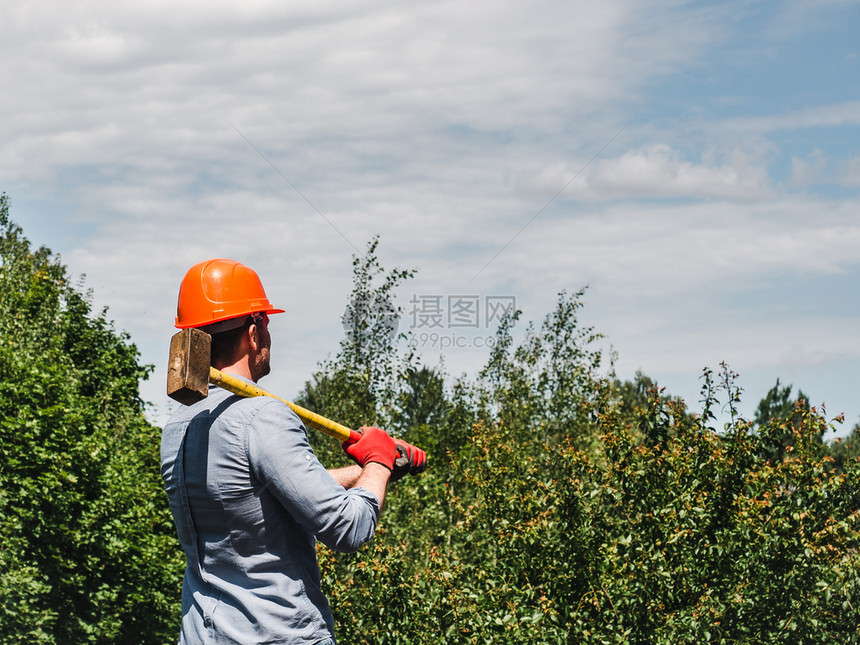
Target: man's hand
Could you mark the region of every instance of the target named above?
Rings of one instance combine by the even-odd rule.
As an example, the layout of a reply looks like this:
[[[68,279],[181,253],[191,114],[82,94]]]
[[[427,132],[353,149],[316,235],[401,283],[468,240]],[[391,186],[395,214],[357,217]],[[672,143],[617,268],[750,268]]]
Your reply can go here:
[[[427,464],[427,457],[426,452],[400,439],[396,438],[394,440],[397,454],[394,464],[392,474],[389,481],[392,482],[397,480],[408,474],[414,475],[424,471]]]
[[[384,430],[373,427],[362,427],[359,431],[361,437],[356,443],[343,442],[342,446],[347,454],[363,468],[370,463],[376,463],[386,467],[389,471],[393,471],[397,453],[395,441]]]

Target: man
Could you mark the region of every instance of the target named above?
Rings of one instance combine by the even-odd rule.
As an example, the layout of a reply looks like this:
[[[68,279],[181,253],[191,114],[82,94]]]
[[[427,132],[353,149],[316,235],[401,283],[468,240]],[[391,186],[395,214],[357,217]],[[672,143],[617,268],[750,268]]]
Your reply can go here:
[[[353,552],[373,537],[390,477],[422,471],[427,457],[422,451],[391,437],[378,428],[362,428],[361,440],[343,447],[357,465],[326,471],[311,449],[303,423],[287,405],[271,397],[243,398],[214,387],[206,399],[177,411],[163,428],[161,456],[162,473],[177,531],[188,561],[182,588],[182,617],[179,643],[281,643],[334,644],[332,612],[321,589],[315,550],[315,539],[338,551]],[[284,312],[271,306],[256,272],[238,262],[216,259],[197,264],[188,271],[180,287],[176,323],[179,328],[197,327],[212,335],[211,365],[253,383],[270,372],[269,315]]]

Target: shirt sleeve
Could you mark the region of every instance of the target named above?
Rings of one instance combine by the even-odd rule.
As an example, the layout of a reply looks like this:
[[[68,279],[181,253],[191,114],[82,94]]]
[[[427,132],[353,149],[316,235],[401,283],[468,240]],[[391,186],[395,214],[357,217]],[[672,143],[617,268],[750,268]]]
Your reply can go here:
[[[306,429],[296,414],[282,402],[273,399],[263,404],[249,426],[247,437],[247,449],[252,471],[263,489],[272,494],[295,520],[319,540],[334,550],[352,553],[373,537],[380,511],[380,502],[374,494],[363,488],[345,489],[337,483],[318,460],[308,441]]]

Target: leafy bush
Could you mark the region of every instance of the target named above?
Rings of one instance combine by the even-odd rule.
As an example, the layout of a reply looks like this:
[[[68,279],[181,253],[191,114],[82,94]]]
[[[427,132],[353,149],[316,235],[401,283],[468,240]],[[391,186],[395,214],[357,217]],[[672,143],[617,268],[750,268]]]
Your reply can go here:
[[[816,438],[827,422],[812,408],[794,431],[794,447],[789,458],[775,463],[763,458],[763,445],[784,430],[779,420],[755,434],[744,420],[720,434],[705,426],[705,417],[692,418],[655,393],[651,408],[643,412],[641,438],[618,426],[614,409],[602,410],[600,422],[606,454],[599,460],[572,445],[553,447],[519,437],[504,426],[476,425],[467,447],[457,458],[457,471],[470,490],[465,497],[450,496],[456,512],[445,539],[427,548],[419,489],[429,484],[418,479],[408,483],[407,506],[412,509],[413,535],[384,530],[371,548],[350,558],[347,566],[326,580],[333,590],[339,638],[352,643],[768,643],[840,643],[860,640],[858,601],[858,496],[856,464],[841,472],[818,450]],[[322,562],[330,574],[333,555],[326,553]]]
[[[603,360],[592,344],[599,337],[590,329],[580,329],[576,317],[583,293],[561,294],[558,305],[537,331],[530,327],[522,344],[514,348],[510,318],[499,330],[495,349],[476,384],[461,381],[441,398],[435,370],[392,369],[406,374],[399,400],[402,408],[400,432],[431,452],[430,470],[392,485],[377,540],[358,554],[343,556],[319,549],[325,579],[335,612],[338,637],[342,642],[375,644],[486,643],[827,643],[860,641],[858,606],[858,495],[856,462],[846,456],[840,469],[822,447],[821,438],[829,426],[823,415],[803,402],[785,407],[786,391],[772,391],[759,408],[769,414],[753,424],[736,415],[740,394],[734,374],[724,365],[717,383],[709,369],[703,375],[703,409],[696,415],[641,374],[631,385],[599,372]],[[437,410],[432,427],[425,424],[419,392],[428,392]],[[731,411],[731,424],[716,431],[712,411],[722,404]]]
[[[147,374],[127,336],[116,332],[103,313],[93,316],[88,296],[70,284],[64,266],[46,248],[32,249],[19,228],[10,222],[5,194],[0,199],[0,397],[0,638],[5,643],[162,643],[175,639],[182,558],[159,478],[159,431],[146,422],[138,392],[139,380]]]

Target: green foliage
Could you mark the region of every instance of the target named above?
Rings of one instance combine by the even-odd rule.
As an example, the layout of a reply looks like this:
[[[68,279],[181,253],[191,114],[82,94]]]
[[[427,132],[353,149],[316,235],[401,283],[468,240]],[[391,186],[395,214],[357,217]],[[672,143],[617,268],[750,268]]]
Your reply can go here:
[[[860,457],[860,424],[855,424],[848,436],[837,440],[830,446],[830,453],[839,467],[843,467]]]
[[[582,293],[560,294],[558,305],[538,330],[531,326],[518,346],[512,335],[517,312],[501,324],[493,350],[477,384],[461,380],[447,390],[440,371],[415,366],[414,357],[405,357],[395,372],[403,375],[393,417],[399,434],[429,450],[431,467],[422,476],[405,478],[391,487],[378,538],[356,555],[340,556],[320,547],[324,582],[331,596],[339,641],[370,644],[491,643],[827,643],[860,641],[858,606],[858,495],[856,462],[846,456],[840,470],[822,448],[820,438],[829,427],[822,414],[807,406],[782,407],[754,426],[737,415],[741,395],[736,376],[723,364],[717,381],[709,369],[704,373],[702,410],[696,415],[642,374],[627,383],[601,376],[602,356],[591,345],[599,336],[576,321]],[[716,410],[728,410],[732,421],[718,431],[712,426]],[[773,459],[772,446],[783,445],[781,458]],[[783,399],[784,391],[777,388],[769,400]]]
[[[595,389],[595,378],[603,363],[602,352],[593,346],[600,337],[591,327],[583,328],[578,323],[577,315],[582,306],[583,289],[570,295],[565,292],[560,293],[555,310],[547,315],[539,331],[529,325],[523,342],[514,349],[511,329],[521,313],[517,311],[506,317],[501,323],[487,363],[480,375],[482,415],[486,420],[500,422],[520,432],[541,437],[544,441],[555,443],[572,438],[581,446],[593,445],[596,436],[590,405]]]
[[[426,426],[434,427],[443,424],[453,405],[446,398],[444,374],[437,370],[424,366],[416,367],[407,365],[403,374],[399,389],[397,402],[392,421],[392,427],[404,430]]]
[[[771,426],[755,434],[743,420],[720,435],[654,391],[650,406],[640,414],[642,436],[636,436],[618,423],[618,410],[606,406],[599,416],[607,460],[598,464],[593,457],[571,445],[551,447],[500,426],[478,424],[456,463],[457,472],[469,489],[469,495],[451,495],[456,510],[446,543],[425,548],[423,511],[414,514],[412,535],[392,536],[389,517],[374,546],[351,558],[347,567],[325,581],[331,586],[340,640],[358,643],[737,643],[817,643],[854,642],[860,639],[857,538],[860,520],[856,465],[841,473],[817,449],[816,438],[827,422],[812,408],[796,429],[790,456],[775,465],[762,454]],[[323,553],[324,570],[333,571],[332,554]],[[608,401],[609,388],[598,395],[597,407]]]
[[[748,423],[740,420],[721,435],[705,427],[706,416],[691,420],[669,404],[656,399],[644,419],[648,433],[641,444],[613,430],[614,420],[607,416],[605,438],[610,464],[598,488],[599,516],[610,567],[602,583],[622,619],[619,629],[627,642],[687,642],[814,643],[845,642],[847,634],[857,635],[856,610],[851,608],[856,584],[857,491],[851,479],[833,470],[831,461],[817,450],[817,438],[828,424],[815,410],[809,410],[794,430],[794,447],[789,458],[774,465],[762,449],[781,431],[777,420],[753,434]],[[723,373],[728,387],[733,376]]]
[[[792,385],[782,386],[778,377],[776,383],[759,403],[754,419],[754,423],[759,426],[767,425],[773,419],[791,420],[797,417],[799,422],[804,412],[809,411],[809,397],[799,390],[797,397],[791,397]],[[802,408],[797,411],[797,407]]]
[[[137,351],[125,334],[118,334],[103,314],[93,316],[88,297],[70,284],[64,267],[46,248],[34,250],[9,218],[6,196],[0,198],[0,368],[0,540],[0,639],[5,643],[50,643],[167,642],[175,637],[182,560],[159,477],[158,456],[159,432],[145,421],[137,386],[148,370],[139,365]]]
[[[792,385],[782,387],[778,378],[776,383],[759,403],[753,422],[759,427],[772,426],[769,433],[770,441],[762,447],[766,456],[773,461],[781,461],[791,449],[796,428],[801,425],[810,408],[808,396],[799,390],[796,398],[791,395]],[[818,438],[819,445],[823,448],[823,432]],[[772,428],[779,428],[781,432],[774,432]]]
[[[682,400],[667,394],[664,388],[660,388],[653,380],[641,371],[637,371],[632,381],[621,381],[617,379],[612,379],[611,388],[611,402],[618,415],[618,422],[631,431],[635,433],[640,422],[643,414],[652,405],[654,396],[658,396],[667,403],[674,402],[674,408],[677,412],[689,415]]]

